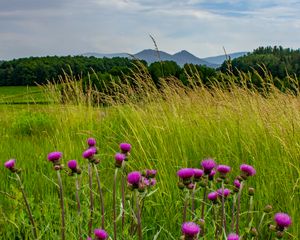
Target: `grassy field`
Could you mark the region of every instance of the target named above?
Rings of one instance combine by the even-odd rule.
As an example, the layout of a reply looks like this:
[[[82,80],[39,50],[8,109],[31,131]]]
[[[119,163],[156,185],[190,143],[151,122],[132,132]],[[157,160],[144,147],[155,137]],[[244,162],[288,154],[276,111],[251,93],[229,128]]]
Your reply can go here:
[[[43,91],[40,87],[36,86],[0,86],[0,104],[32,104],[47,103],[48,101]]]
[[[101,161],[99,168],[102,181],[106,206],[106,228],[112,238],[113,232],[111,194],[114,169],[114,153],[118,151],[118,144],[125,141],[132,144],[132,152],[128,165],[129,170],[141,170],[147,168],[157,169],[157,191],[146,200],[143,216],[143,229],[144,239],[179,239],[182,220],[181,209],[182,204],[181,192],[178,188],[176,172],[182,167],[200,167],[201,160],[212,156],[217,162],[230,165],[233,169],[230,175],[231,182],[239,172],[239,164],[246,163],[253,165],[258,173],[249,180],[249,186],[255,187],[254,206],[254,216],[257,223],[264,205],[271,204],[275,212],[288,212],[294,221],[289,231],[290,235],[284,239],[300,239],[300,97],[274,92],[266,98],[255,92],[251,92],[244,89],[234,88],[229,91],[215,89],[209,91],[203,88],[186,91],[172,87],[165,90],[163,97],[154,96],[155,100],[118,104],[107,108],[67,105],[27,106],[21,109],[17,106],[0,105],[0,157],[2,165],[6,159],[16,158],[18,167],[23,169],[21,176],[38,226],[41,239],[60,239],[60,215],[55,173],[46,158],[49,151],[62,151],[64,164],[70,159],[77,159],[83,171],[79,178],[81,183],[81,196],[84,216],[83,223],[85,234],[87,229],[89,197],[87,178],[87,164],[81,155],[86,146],[85,140],[89,137],[96,137],[100,151]],[[14,177],[2,166],[0,177],[0,239],[31,239],[30,224]],[[74,179],[63,173],[63,178],[66,194],[67,239],[76,239],[77,225],[76,205],[74,191]],[[96,197],[96,209],[94,227],[100,227],[99,201]],[[264,225],[263,236],[257,239],[267,239],[267,225]],[[243,229],[248,225],[246,216],[242,215]],[[207,231],[213,231],[207,219]],[[213,234],[208,234],[205,239],[213,239]],[[265,224],[273,222],[271,217]]]

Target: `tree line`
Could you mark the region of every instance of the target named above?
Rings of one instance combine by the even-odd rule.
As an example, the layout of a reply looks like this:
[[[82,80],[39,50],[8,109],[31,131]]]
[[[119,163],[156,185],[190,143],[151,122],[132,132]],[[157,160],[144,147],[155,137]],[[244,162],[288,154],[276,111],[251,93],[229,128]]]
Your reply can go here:
[[[185,64],[182,68],[173,61],[156,62],[149,65],[144,61],[140,61],[137,65],[137,60],[117,57],[113,58],[102,58],[78,56],[69,56],[61,57],[55,56],[23,58],[0,62],[0,86],[35,85],[58,81],[58,77],[67,73],[83,79],[85,83],[89,81],[100,90],[104,87],[102,84],[108,83],[113,80],[118,81],[123,81],[128,80],[128,76],[134,75],[137,70],[137,66],[143,66],[151,76],[156,86],[160,87],[160,78],[175,77],[181,81],[186,86],[190,85],[189,76],[200,78],[202,84],[208,85],[212,82],[224,81],[224,75],[229,74],[235,76],[235,80],[238,85],[241,78],[241,72],[251,75],[252,83],[259,88],[261,84],[261,76],[263,77],[267,74],[272,77],[275,84],[279,89],[294,88],[289,81],[291,75],[297,82],[292,83],[299,86],[300,66],[300,50],[294,50],[292,49],[275,46],[273,47],[259,47],[246,55],[232,60],[230,58],[222,64],[220,68],[215,69],[204,66],[189,64]],[[102,83],[98,82],[100,78]]]

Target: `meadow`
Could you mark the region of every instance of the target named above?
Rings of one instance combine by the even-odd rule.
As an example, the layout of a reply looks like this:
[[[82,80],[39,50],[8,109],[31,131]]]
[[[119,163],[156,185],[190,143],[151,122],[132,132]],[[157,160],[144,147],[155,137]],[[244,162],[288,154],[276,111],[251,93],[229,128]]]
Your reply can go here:
[[[209,89],[199,85],[189,89],[176,84],[176,80],[170,79],[159,93],[152,87],[151,83],[139,85],[138,89],[129,87],[119,86],[114,89],[115,95],[113,99],[107,96],[110,106],[96,106],[91,104],[90,96],[97,93],[91,91],[84,94],[75,82],[71,89],[79,89],[71,93],[64,104],[32,105],[0,105],[0,157],[2,166],[6,160],[15,158],[18,166],[22,169],[21,176],[38,229],[40,239],[60,239],[60,214],[55,171],[47,160],[47,153],[54,151],[63,151],[63,164],[72,159],[77,159],[83,172],[79,176],[85,238],[89,212],[89,187],[87,181],[87,161],[81,157],[86,145],[86,139],[92,137],[96,139],[101,161],[98,167],[103,186],[103,191],[106,207],[106,228],[111,238],[113,233],[112,206],[112,190],[114,170],[114,154],[119,151],[118,144],[125,141],[133,145],[128,163],[128,171],[147,169],[157,169],[157,191],[146,199],[142,222],[144,239],[178,239],[181,235],[182,213],[182,192],[177,185],[178,179],[176,172],[181,168],[187,167],[200,168],[200,162],[206,158],[214,158],[217,163],[231,165],[232,171],[228,174],[231,182],[239,173],[239,164],[248,163],[255,167],[257,174],[248,181],[249,186],[255,188],[253,218],[258,221],[265,206],[271,203],[274,212],[286,212],[292,217],[293,223],[284,239],[300,239],[300,97],[290,93],[283,93],[271,88],[267,95],[233,84],[228,87],[216,86]],[[30,224],[14,177],[3,166],[0,175],[0,239],[32,239]],[[65,188],[66,220],[66,239],[77,239],[77,217],[73,178],[62,172],[63,184]],[[96,191],[94,228],[101,226],[99,202]],[[268,224],[274,222],[271,216],[263,226],[263,236],[257,239],[268,239]],[[48,86],[46,92],[55,92],[56,86]],[[247,228],[246,217],[242,212],[242,218],[245,223],[241,228]],[[196,200],[196,204],[200,205],[200,193]],[[207,226],[207,231],[211,230],[213,226]],[[213,239],[213,235],[208,235],[207,239]]]

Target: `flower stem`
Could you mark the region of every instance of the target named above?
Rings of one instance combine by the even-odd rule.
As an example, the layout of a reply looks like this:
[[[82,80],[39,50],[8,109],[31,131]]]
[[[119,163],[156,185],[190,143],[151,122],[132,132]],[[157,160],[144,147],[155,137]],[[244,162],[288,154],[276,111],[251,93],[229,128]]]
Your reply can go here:
[[[105,228],[105,212],[104,205],[103,194],[101,186],[100,178],[99,175],[98,170],[95,164],[94,163],[95,173],[96,171],[96,176],[98,187],[99,195],[100,199],[101,211],[101,220],[102,226],[101,224],[103,231]]]
[[[232,211],[231,226],[231,231],[234,231],[234,227],[235,219],[234,221],[235,212],[236,198],[236,194],[234,194],[233,198],[232,207]]]
[[[204,212],[205,208],[206,196],[207,186],[204,187],[203,195],[202,204],[201,219],[205,220],[204,219]]]
[[[186,218],[188,205],[189,195],[189,191],[187,191],[184,199],[184,201],[183,205],[184,203],[183,208],[183,222],[186,222]]]
[[[37,234],[37,232],[33,216],[27,199],[22,182],[17,172],[15,172],[15,174],[19,183],[20,187],[27,210],[29,217],[30,221],[32,225],[33,234],[35,239],[38,239]]]
[[[225,203],[224,188],[224,180],[222,180],[222,193],[221,197],[222,201],[222,221],[221,219],[223,231],[226,232],[226,223],[225,208]]]
[[[61,222],[62,220],[61,225],[62,223],[61,228],[61,232],[62,240],[65,240],[65,212],[64,208],[63,193],[62,179],[61,178],[60,171],[58,170],[56,171],[57,173],[59,188],[60,199],[61,213]]]
[[[123,238],[123,233],[125,222],[125,189],[126,173],[126,163],[127,162],[123,161],[122,166],[122,175],[121,186],[122,202],[122,230],[121,232],[122,236],[122,240]]]
[[[118,168],[117,169],[116,167],[114,176],[113,191],[113,218],[114,234],[114,240],[117,240],[117,234],[116,217],[116,184],[117,180]]]
[[[245,182],[241,182],[240,187],[238,194],[238,203],[237,208],[236,223],[236,234],[239,235],[239,219],[241,203],[241,196],[243,187],[243,183]]]
[[[88,225],[88,235],[91,236],[92,234],[93,217],[94,209],[94,199],[92,187],[92,180],[93,176],[92,169],[92,163],[89,162],[88,165],[89,182],[90,194],[90,217]]]
[[[261,218],[257,229],[258,231],[258,233],[260,233],[260,229],[263,221],[266,215],[265,211],[264,213],[263,213]]]
[[[136,190],[136,203],[137,213],[138,231],[138,240],[142,240],[142,231],[141,216],[139,201],[139,193],[137,189]]]
[[[197,183],[195,183],[192,191],[192,197],[191,195],[192,199],[192,204],[191,208],[193,219],[195,215],[195,194]]]
[[[80,240],[84,239],[82,237],[81,222],[82,218],[81,220],[81,207],[79,193],[79,183],[77,174],[76,173],[76,178],[75,183],[76,187],[76,191],[75,195],[76,193],[77,209],[79,220],[79,238]]]

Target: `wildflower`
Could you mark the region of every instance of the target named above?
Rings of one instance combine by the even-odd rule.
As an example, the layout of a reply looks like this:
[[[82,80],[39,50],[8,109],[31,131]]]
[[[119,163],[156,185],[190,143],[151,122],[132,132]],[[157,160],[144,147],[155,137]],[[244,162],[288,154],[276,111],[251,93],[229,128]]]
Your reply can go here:
[[[75,173],[80,174],[81,172],[81,171],[78,167],[77,161],[75,160],[72,160],[68,161],[68,166],[70,169],[72,171],[68,174],[71,176]]]
[[[251,165],[243,164],[240,167],[241,172],[242,170],[242,175],[241,177],[245,180],[250,176],[252,176],[256,174],[256,171]]]
[[[130,173],[129,173],[127,177],[127,180],[130,185],[132,185],[133,188],[138,188],[138,186],[142,176],[141,177],[141,173],[137,171],[135,171]]]
[[[234,181],[234,185],[238,190],[240,188],[241,184],[239,180],[237,179],[235,179]]]
[[[96,144],[96,140],[93,138],[88,138],[87,141],[87,145],[88,143],[89,147],[94,147]]]
[[[178,175],[180,179],[182,179],[184,184],[187,185],[190,183],[191,183],[191,178],[192,178],[194,174],[194,170],[191,168],[185,168],[181,169],[177,172],[177,176]]]
[[[223,189],[218,189],[217,192],[219,196],[220,196],[224,195],[225,199],[228,195],[229,197],[230,191],[230,190],[226,188],[225,188],[223,192]]]
[[[207,197],[208,197],[208,199],[214,203],[216,203],[217,202],[218,194],[217,192],[213,192],[209,193]]]
[[[91,160],[96,153],[96,148],[92,147],[93,148],[90,148],[83,152],[82,157],[83,155],[83,159],[84,158]]]
[[[212,180],[213,182],[214,176],[216,173],[216,172],[217,171],[213,170],[209,173],[208,178],[211,182]]]
[[[131,144],[127,143],[121,143],[119,146],[123,154],[124,153],[129,153],[131,149]]]
[[[71,160],[68,162],[68,166],[71,170],[72,168],[72,170],[77,168],[77,161],[75,160]]]
[[[115,166],[119,168],[122,167],[122,164],[126,157],[123,153],[116,153],[115,156]]]
[[[199,181],[204,174],[204,171],[201,169],[193,169],[194,173],[194,179],[195,181]]]
[[[55,171],[56,170],[57,171],[62,169],[63,167],[60,162],[60,160],[62,157],[62,153],[60,152],[53,152],[49,153],[47,157],[49,161],[51,161],[53,163]]]
[[[95,235],[97,240],[104,240],[108,238],[108,236],[107,232],[101,229],[95,229],[94,232]]]
[[[227,237],[227,240],[239,240],[239,235],[238,235],[234,233],[230,233]]]
[[[201,230],[199,226],[196,223],[192,222],[186,222],[182,224],[182,228],[181,228],[183,235],[189,239],[193,239],[200,231]]]
[[[49,153],[47,158],[48,158],[49,161],[54,162],[55,162],[61,159],[62,157],[62,153],[60,152],[52,152],[50,153]]]
[[[157,182],[155,178],[151,178],[150,182],[150,186],[155,186]]]
[[[4,165],[7,169],[12,170],[14,169],[15,163],[15,159],[11,159],[7,161],[6,161]]]
[[[207,160],[203,160],[201,163],[202,168],[203,167],[205,175],[206,174],[210,174],[213,168],[215,168],[216,164],[214,160],[212,159],[205,159]]]
[[[226,178],[226,175],[229,171],[230,173],[231,168],[230,166],[224,165],[219,165],[217,166],[217,170],[220,174],[220,176],[222,179]]]
[[[150,169],[147,169],[145,175],[147,178],[154,178],[156,175],[157,174],[157,170],[153,169],[149,170]]]
[[[285,230],[283,229],[289,227],[292,223],[292,221],[289,215],[285,213],[283,213],[279,212],[281,213],[276,213],[274,219],[277,225],[277,229],[281,231]]]

